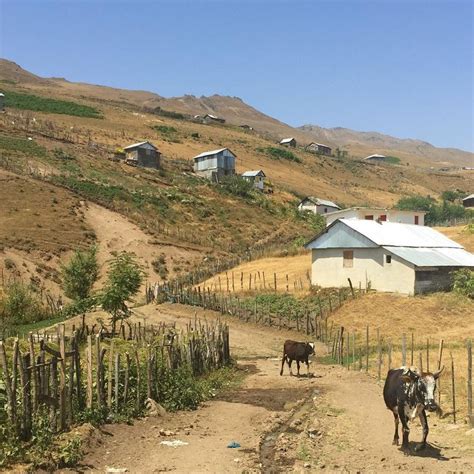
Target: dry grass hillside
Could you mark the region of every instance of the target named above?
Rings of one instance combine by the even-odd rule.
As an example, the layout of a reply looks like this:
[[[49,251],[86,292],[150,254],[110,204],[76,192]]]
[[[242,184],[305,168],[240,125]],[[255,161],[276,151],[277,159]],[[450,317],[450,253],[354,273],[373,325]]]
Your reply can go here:
[[[337,160],[308,153],[299,148],[293,151],[295,161],[273,156],[268,150],[276,144],[266,128],[270,120],[280,126],[284,125],[259,113],[237,99],[214,97],[208,100],[191,98],[164,99],[156,94],[142,91],[130,91],[70,82],[63,79],[42,79],[7,61],[0,61],[0,87],[7,96],[24,98],[26,107],[8,107],[0,116],[0,162],[2,185],[1,189],[0,238],[4,274],[13,273],[5,266],[5,258],[17,258],[15,266],[31,270],[12,272],[28,279],[37,266],[46,263],[56,272],[60,259],[66,258],[71,250],[95,242],[99,244],[103,262],[114,251],[133,248],[148,269],[150,279],[170,278],[185,272],[202,262],[242,253],[249,247],[269,244],[290,245],[315,233],[312,224],[295,212],[298,199],[305,195],[315,195],[337,201],[340,205],[365,205],[391,206],[403,195],[415,193],[437,195],[447,189],[468,189],[471,181],[464,175],[439,175],[411,166],[373,166],[350,160]],[[252,169],[263,169],[274,192],[270,194],[253,193],[240,195],[228,187],[214,185],[192,174],[191,158],[200,152],[228,146],[237,156],[237,172]],[[151,140],[163,154],[163,167],[159,171],[135,168],[111,160],[116,149],[141,140]],[[229,124],[205,125],[150,109],[156,106],[171,111],[229,113]],[[35,106],[39,98],[49,106],[52,98],[74,103],[54,103],[56,113]],[[241,122],[250,123],[251,116],[262,125],[254,130],[244,130],[235,125]],[[163,253],[166,260],[165,265],[152,265]]]

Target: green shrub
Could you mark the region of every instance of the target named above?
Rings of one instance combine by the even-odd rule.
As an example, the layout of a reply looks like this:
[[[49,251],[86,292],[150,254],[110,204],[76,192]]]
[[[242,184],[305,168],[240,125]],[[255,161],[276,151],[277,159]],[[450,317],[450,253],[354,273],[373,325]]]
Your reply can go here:
[[[474,271],[466,268],[453,272],[453,290],[457,293],[464,295],[474,300]]]
[[[300,163],[303,161],[299,157],[292,152],[286,149],[277,147],[268,147],[264,148],[257,148],[258,152],[265,154],[271,158],[277,160],[282,159],[298,163]]]
[[[246,180],[241,177],[236,175],[224,177],[220,183],[219,188],[232,195],[244,198],[251,198],[253,190],[253,185],[250,181]]]
[[[7,151],[14,152],[18,152],[39,157],[46,157],[47,153],[46,149],[39,145],[33,140],[30,140],[22,138],[7,136],[0,136],[0,149]]]
[[[92,107],[73,102],[54,99],[28,94],[10,91],[5,94],[5,105],[8,107],[20,109],[51,113],[70,115],[83,117],[98,118],[102,117],[98,110]]]
[[[53,150],[53,156],[59,160],[63,160],[67,161],[72,160],[76,160],[76,157],[68,152],[61,148],[57,148]]]
[[[399,164],[401,162],[400,158],[399,158],[395,156],[386,156],[384,161],[387,163],[394,164]]]
[[[188,117],[181,113],[176,112],[163,109],[161,107],[157,107],[151,111],[153,113],[157,115],[158,115],[175,119],[180,120],[187,120]]]
[[[167,135],[177,133],[177,129],[175,127],[163,125],[155,125],[151,127],[158,132]]]

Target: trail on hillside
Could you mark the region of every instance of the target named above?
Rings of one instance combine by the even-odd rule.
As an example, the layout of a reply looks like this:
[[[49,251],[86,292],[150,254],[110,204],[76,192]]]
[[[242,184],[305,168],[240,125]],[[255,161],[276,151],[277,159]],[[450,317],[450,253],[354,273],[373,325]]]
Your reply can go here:
[[[384,470],[472,471],[474,467],[473,436],[467,436],[465,426],[455,429],[431,416],[430,448],[418,455],[406,455],[390,444],[393,437],[393,417],[383,404],[380,386],[365,374],[347,371],[340,367],[314,363],[311,367],[314,377],[290,377],[286,370],[284,376],[279,375],[281,345],[286,338],[305,339],[302,335],[248,324],[229,318],[231,346],[240,368],[247,375],[242,385],[222,394],[193,412],[183,412],[138,420],[132,426],[119,424],[103,427],[99,442],[92,446],[78,469],[104,473],[108,467],[143,473],[168,471],[179,472],[278,472],[320,469],[374,472]],[[184,323],[194,315],[194,308],[177,305],[141,307],[137,312],[150,323],[161,321]],[[179,440],[188,444],[176,448],[164,446],[161,441]],[[411,439],[418,442],[421,435],[418,424],[414,424]],[[233,440],[242,446],[235,450],[226,446]],[[198,315],[211,318],[213,313],[200,311]],[[317,353],[323,355],[323,345],[317,345]],[[163,430],[173,432],[169,437],[159,433]]]

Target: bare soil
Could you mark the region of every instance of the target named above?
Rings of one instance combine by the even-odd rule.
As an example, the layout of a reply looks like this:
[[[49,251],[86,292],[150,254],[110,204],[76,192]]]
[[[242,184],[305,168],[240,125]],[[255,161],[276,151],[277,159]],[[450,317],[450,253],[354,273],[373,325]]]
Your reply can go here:
[[[286,369],[283,377],[279,375],[281,345],[286,338],[305,339],[303,335],[247,324],[228,318],[231,329],[231,346],[239,367],[246,375],[244,382],[238,387],[222,393],[215,399],[204,404],[197,411],[169,413],[162,417],[151,417],[136,421],[133,425],[118,424],[105,426],[96,444],[89,449],[77,471],[104,472],[110,467],[140,473],[172,471],[177,472],[298,472],[325,469],[332,471],[371,472],[390,471],[469,472],[474,469],[474,432],[462,424],[451,425],[430,415],[429,448],[420,453],[407,455],[391,444],[393,436],[393,417],[383,404],[381,386],[364,373],[346,370],[340,367],[320,364],[317,359],[311,366],[312,377],[291,377]],[[161,320],[183,324],[194,315],[195,308],[168,304],[142,307],[137,311],[151,323]],[[419,423],[413,423],[411,439],[418,442],[421,435]],[[179,439],[189,444],[174,448],[159,443]],[[198,317],[214,318],[216,313],[199,311]],[[317,345],[317,356],[325,356],[325,347]],[[227,447],[232,440],[242,446],[233,450]],[[172,432],[170,436],[160,435],[160,429]]]

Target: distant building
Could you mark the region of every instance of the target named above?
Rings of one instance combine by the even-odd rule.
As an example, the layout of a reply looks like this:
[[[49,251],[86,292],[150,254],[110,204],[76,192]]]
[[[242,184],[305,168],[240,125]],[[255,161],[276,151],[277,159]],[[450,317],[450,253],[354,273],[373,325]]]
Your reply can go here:
[[[474,194],[471,194],[463,199],[462,202],[464,207],[469,208],[474,208]]]
[[[125,162],[133,166],[152,168],[156,169],[160,167],[161,154],[155,146],[150,141],[145,141],[130,145],[124,148],[125,156]]]
[[[323,144],[312,142],[310,144],[306,145],[305,150],[311,152],[324,155],[331,155],[332,151],[332,149],[328,146]]]
[[[310,211],[316,214],[324,214],[331,213],[340,209],[338,205],[330,201],[310,196],[305,198],[300,202],[298,206],[298,210],[303,211]]]
[[[338,219],[356,219],[393,222],[399,223],[412,224],[424,226],[424,217],[427,212],[421,211],[402,210],[394,209],[375,208],[357,207],[353,207],[332,212],[326,216],[327,226]]]
[[[205,114],[203,118],[203,123],[211,123],[216,122],[221,123],[225,123],[225,119],[221,118],[211,114]]]
[[[368,221],[353,219],[337,220],[304,246],[312,251],[312,270],[311,281],[313,285],[324,287],[347,287],[349,278],[354,287],[362,286],[385,292],[393,292],[410,295],[450,289],[452,282],[452,271],[462,268],[474,268],[474,255],[464,250],[462,246],[432,228],[398,223]]]
[[[194,166],[194,170],[197,175],[202,176],[212,181],[217,182],[225,176],[230,176],[235,174],[235,162],[236,156],[232,151],[227,148],[221,148],[223,149],[214,150],[201,153],[193,158]]]
[[[0,111],[3,111],[4,110],[5,102],[5,95],[2,93],[0,93]]]
[[[291,138],[286,138],[281,140],[279,143],[284,146],[295,147],[297,143],[295,138],[289,137]]]
[[[254,187],[262,191],[264,190],[264,181],[266,176],[263,171],[264,170],[257,170],[255,171],[247,171],[242,174],[242,178],[248,181],[253,183]]]
[[[243,124],[239,126],[241,128],[247,130],[253,130],[253,127],[250,126],[246,124]]]
[[[368,162],[374,163],[381,162],[385,162],[387,158],[385,155],[377,154],[372,154],[363,159]]]

